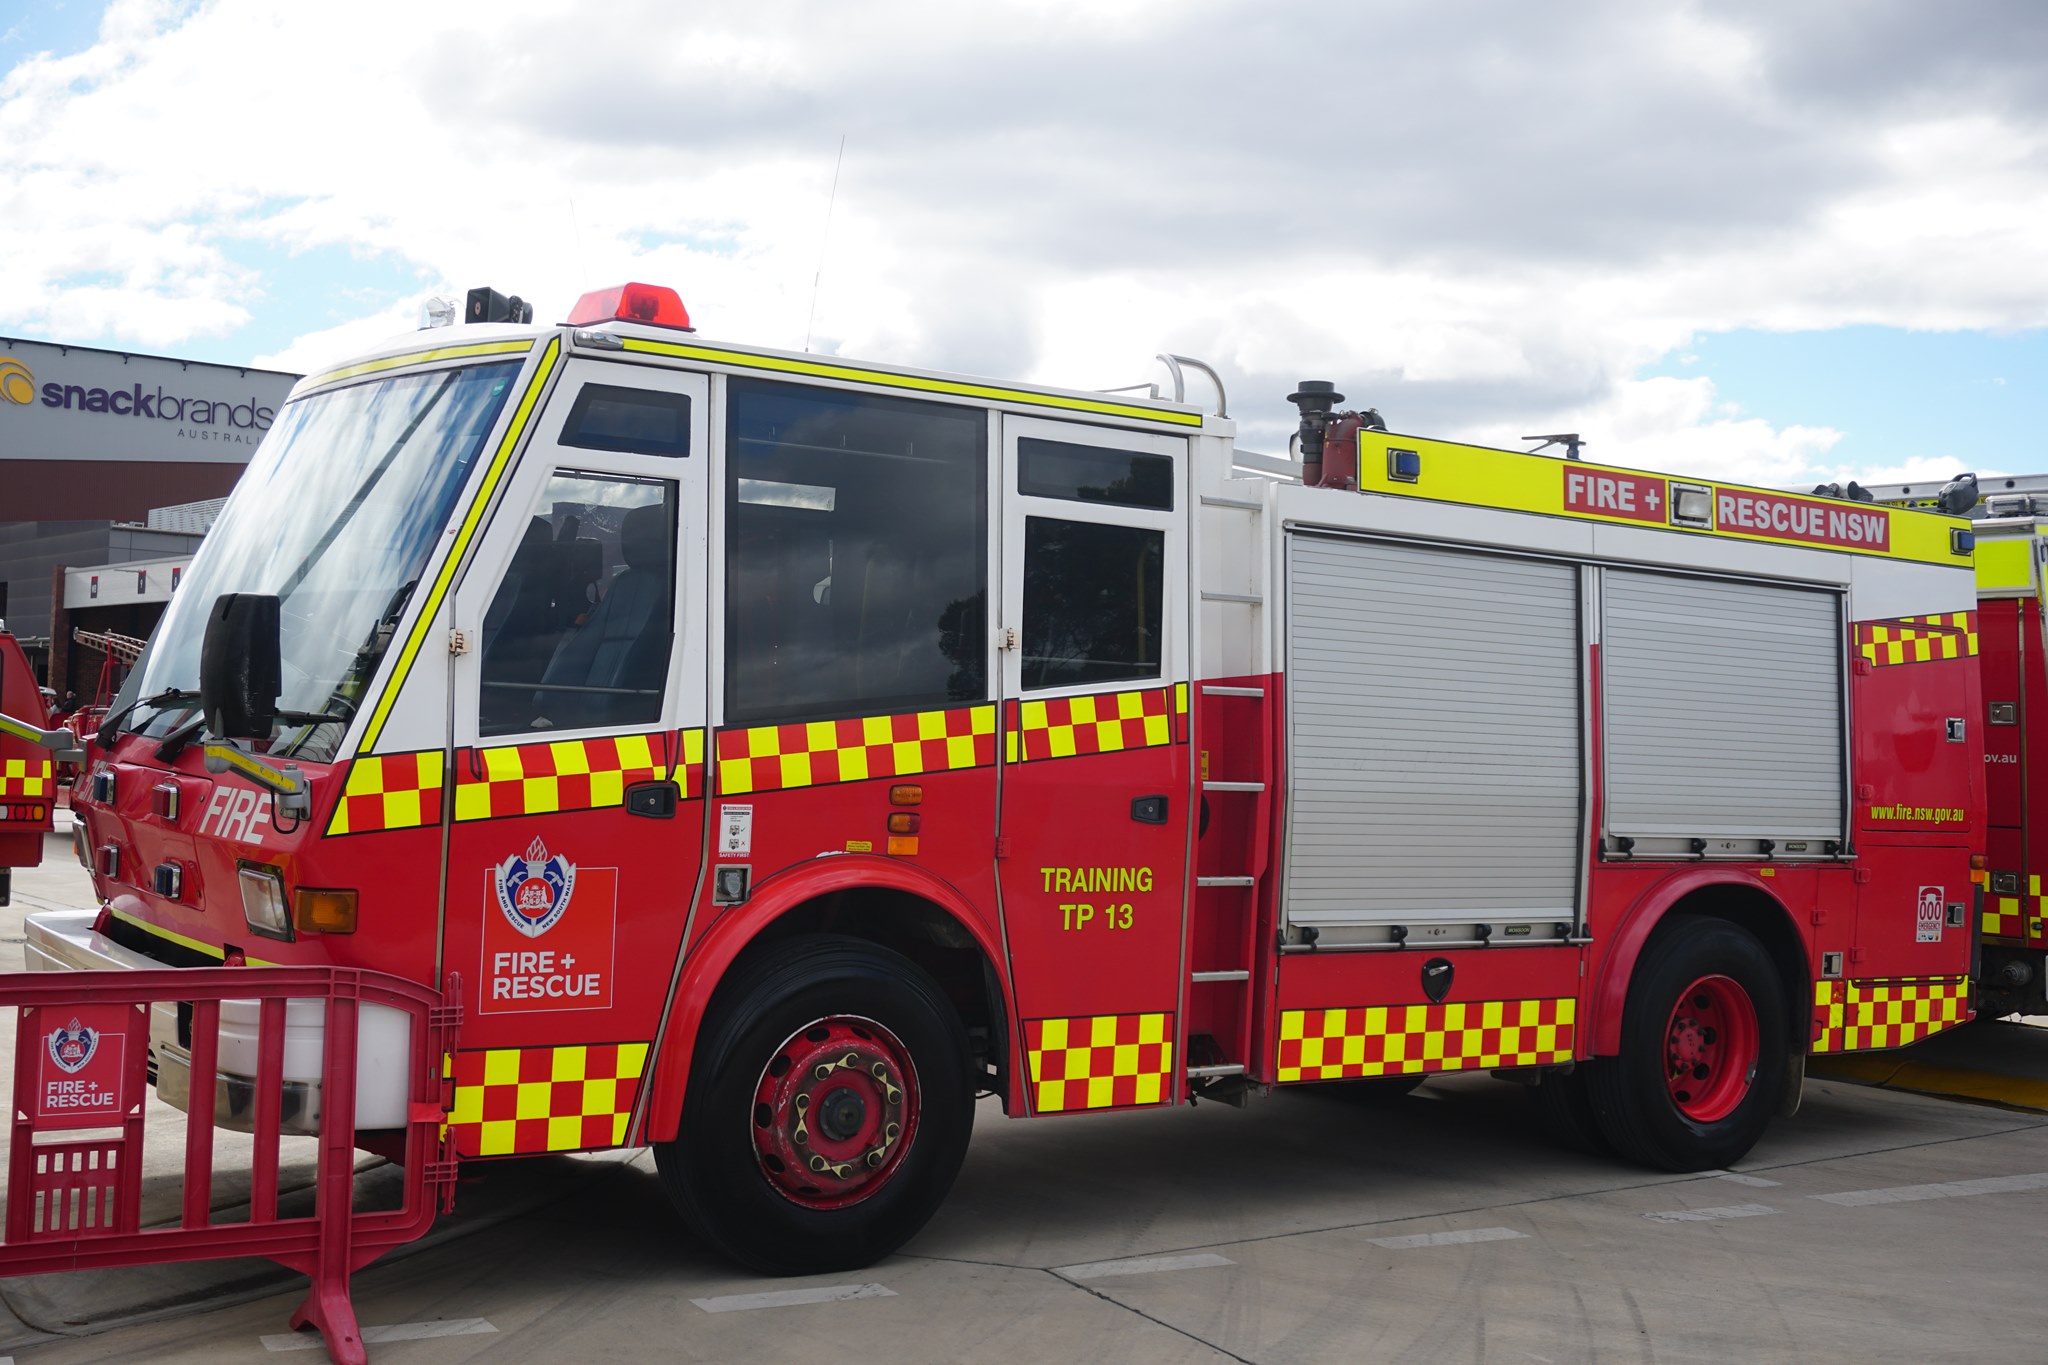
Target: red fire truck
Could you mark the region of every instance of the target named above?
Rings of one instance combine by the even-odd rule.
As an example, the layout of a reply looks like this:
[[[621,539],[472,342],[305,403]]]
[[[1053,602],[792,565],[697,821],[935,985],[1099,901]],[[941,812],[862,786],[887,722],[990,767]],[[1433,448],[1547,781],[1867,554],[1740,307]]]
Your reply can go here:
[[[1981,919],[1981,968],[1975,974],[1978,1010],[1987,1016],[2048,1012],[2048,932],[2044,932],[2043,876],[2048,867],[2048,749],[2048,653],[2044,653],[2042,546],[2048,543],[2048,476],[1983,476],[1964,474],[1947,483],[1873,486],[1868,492],[1877,502],[1898,506],[1947,509],[1971,516],[1975,536],[1987,797],[1989,879]],[[1945,647],[1942,637],[1908,635],[1890,647],[1925,655]]]
[[[41,969],[238,962],[357,964],[460,990],[448,1134],[462,1160],[649,1144],[682,1215],[715,1248],[773,1272],[858,1266],[902,1244],[935,1209],[963,1158],[978,1092],[1033,1118],[1142,1110],[1302,1083],[1490,1070],[1524,1080],[1629,1158],[1674,1171],[1727,1165],[1789,1104],[1809,1053],[1899,1046],[1966,1019],[1983,776],[1970,534],[1960,519],[1390,434],[1323,384],[1303,384],[1300,459],[1239,451],[1225,406],[972,379],[700,340],[673,290],[632,285],[584,297],[563,326],[482,323],[405,339],[298,385],[119,698],[75,797],[102,910],[30,920],[28,956]],[[396,1040],[366,1009],[355,1124],[365,1131],[403,1123]],[[319,1014],[295,1022],[286,1067],[291,1122],[318,1122]],[[160,1095],[194,1104],[178,1015],[161,1010],[152,1035]],[[216,1117],[245,1123],[252,1065],[226,1013]],[[1957,640],[1957,650],[1893,658],[1898,631]]]
[[[49,727],[49,713],[31,667],[17,639],[0,622],[0,907],[10,903],[12,868],[39,866],[42,857],[44,836],[52,830],[57,796],[54,748],[59,741]],[[60,743],[68,750],[71,740],[66,734]]]

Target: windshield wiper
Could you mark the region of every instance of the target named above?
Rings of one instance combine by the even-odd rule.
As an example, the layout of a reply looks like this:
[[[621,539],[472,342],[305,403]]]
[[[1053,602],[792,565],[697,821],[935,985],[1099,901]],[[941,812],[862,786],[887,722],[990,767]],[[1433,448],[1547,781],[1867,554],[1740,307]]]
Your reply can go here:
[[[134,711],[143,707],[154,708],[181,701],[197,701],[201,698],[198,692],[175,687],[171,687],[148,697],[138,699],[103,720],[95,735],[95,742],[102,747],[110,747],[120,732],[120,727]]]
[[[172,762],[189,743],[203,731],[205,723],[203,714],[193,718],[165,735],[155,751],[155,758],[161,762]]]

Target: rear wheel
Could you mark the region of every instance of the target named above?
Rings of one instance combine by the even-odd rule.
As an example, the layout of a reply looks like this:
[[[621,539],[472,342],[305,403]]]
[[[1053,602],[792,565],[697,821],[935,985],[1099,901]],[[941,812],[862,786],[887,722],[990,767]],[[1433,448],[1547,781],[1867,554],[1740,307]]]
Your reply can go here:
[[[1620,1054],[1591,1066],[1586,1084],[1599,1130],[1619,1153],[1645,1164],[1675,1172],[1722,1168],[1746,1155],[1767,1126],[1780,1098],[1787,1050],[1784,992],[1766,951],[1752,934],[1723,920],[1679,915],[1661,929],[1639,959],[1624,1008]]]
[[[964,1031],[950,1002],[924,972],[896,953],[860,940],[820,935],[779,945],[725,986],[701,1032],[679,1136],[655,1150],[665,1187],[688,1223],[717,1250],[752,1268],[778,1275],[859,1268],[889,1254],[921,1228],[949,1190],[965,1152],[974,1112]]]

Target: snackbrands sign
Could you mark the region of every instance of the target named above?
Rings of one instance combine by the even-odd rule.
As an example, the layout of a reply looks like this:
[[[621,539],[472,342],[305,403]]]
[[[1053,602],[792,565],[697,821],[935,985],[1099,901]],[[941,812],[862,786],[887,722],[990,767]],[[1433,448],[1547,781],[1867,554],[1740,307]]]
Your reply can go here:
[[[41,385],[40,402],[45,407],[232,428],[243,431],[268,431],[276,411],[253,397],[242,403],[169,394],[161,385],[144,386],[140,384],[114,389],[48,382]]]

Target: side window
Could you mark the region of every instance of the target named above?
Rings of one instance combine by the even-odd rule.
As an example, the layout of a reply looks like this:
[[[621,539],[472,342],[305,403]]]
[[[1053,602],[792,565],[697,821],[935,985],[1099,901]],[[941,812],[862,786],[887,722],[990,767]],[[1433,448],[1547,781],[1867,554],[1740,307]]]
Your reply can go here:
[[[726,509],[725,711],[735,723],[788,722],[941,706],[986,700],[987,416],[979,409],[758,381],[730,382]]]
[[[482,736],[655,723],[661,714],[673,636],[677,485],[671,482],[559,469],[550,479],[486,614],[481,634],[479,721]]]
[[[686,458],[690,453],[690,399],[686,394],[590,383],[580,391],[558,439],[565,446]]]
[[[1025,436],[1018,441],[1018,492],[1027,495],[1164,511],[1173,511],[1173,463],[1171,457]]]
[[[1028,515],[1025,519],[1022,619],[1022,685],[1029,690],[1161,677],[1164,534],[1163,530]]]

